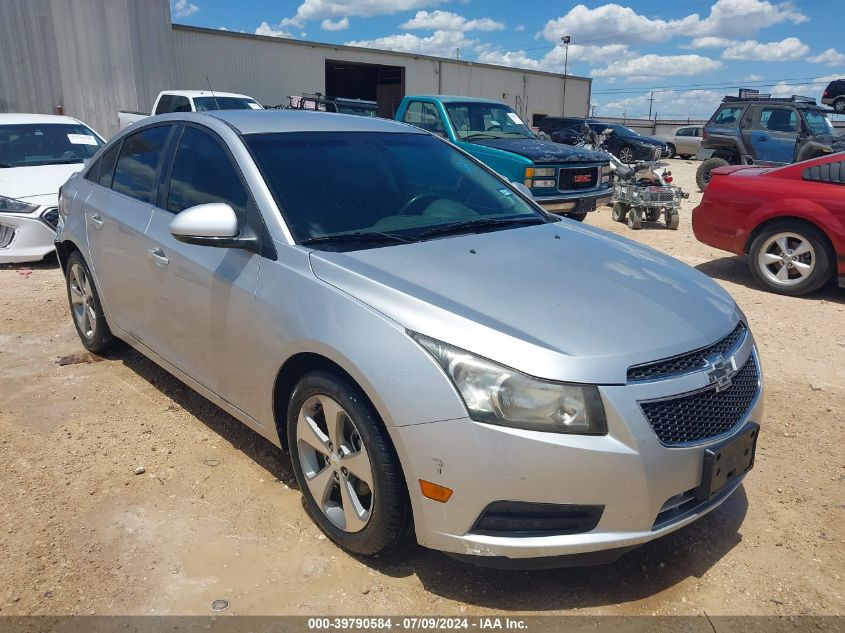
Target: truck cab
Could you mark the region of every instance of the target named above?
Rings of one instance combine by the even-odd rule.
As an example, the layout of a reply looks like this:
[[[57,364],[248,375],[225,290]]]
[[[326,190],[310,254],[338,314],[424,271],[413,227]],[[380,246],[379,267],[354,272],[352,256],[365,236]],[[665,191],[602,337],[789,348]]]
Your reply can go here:
[[[492,100],[459,96],[404,96],[395,115],[396,120],[410,124],[441,136],[481,161],[510,181],[521,183],[529,188],[535,200],[547,211],[583,221],[588,212],[609,200],[612,194],[609,161],[605,154],[540,140],[511,108],[505,104]]]
[[[217,110],[248,109],[264,109],[256,100],[249,96],[241,94],[204,90],[169,90],[160,92],[150,113],[130,111],[119,111],[118,116],[121,129],[147,117],[152,116],[177,112],[201,112]]]

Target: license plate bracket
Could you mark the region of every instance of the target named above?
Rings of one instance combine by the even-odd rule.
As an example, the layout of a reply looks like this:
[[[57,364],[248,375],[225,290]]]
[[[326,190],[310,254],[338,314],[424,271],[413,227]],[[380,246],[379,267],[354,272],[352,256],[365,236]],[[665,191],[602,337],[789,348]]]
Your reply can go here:
[[[704,500],[710,500],[731,482],[753,468],[757,441],[760,426],[754,422],[747,422],[739,434],[705,449],[704,454],[702,477],[700,485],[696,488],[694,493],[697,498]]]

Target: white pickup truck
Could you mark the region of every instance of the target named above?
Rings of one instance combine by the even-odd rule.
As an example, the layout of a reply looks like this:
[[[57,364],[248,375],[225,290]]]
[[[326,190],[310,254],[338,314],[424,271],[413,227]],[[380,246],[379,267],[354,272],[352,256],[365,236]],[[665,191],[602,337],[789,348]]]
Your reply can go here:
[[[174,112],[200,112],[212,110],[249,109],[264,109],[255,99],[246,95],[232,93],[195,90],[170,90],[161,92],[158,96],[150,114],[142,112],[124,111],[118,111],[120,127],[122,129],[146,117]]]

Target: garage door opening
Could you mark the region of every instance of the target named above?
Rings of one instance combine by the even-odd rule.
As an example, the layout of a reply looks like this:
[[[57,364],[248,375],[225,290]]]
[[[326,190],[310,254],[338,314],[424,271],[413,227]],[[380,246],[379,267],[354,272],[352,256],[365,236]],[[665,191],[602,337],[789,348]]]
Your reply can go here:
[[[326,60],[325,75],[326,95],[330,98],[349,98],[378,102],[378,117],[392,118],[404,94],[405,67]]]

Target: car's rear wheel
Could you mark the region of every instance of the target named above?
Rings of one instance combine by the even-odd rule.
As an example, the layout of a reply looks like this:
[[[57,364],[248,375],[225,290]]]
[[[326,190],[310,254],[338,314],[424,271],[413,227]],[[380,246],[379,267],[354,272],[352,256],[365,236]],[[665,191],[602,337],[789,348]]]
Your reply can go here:
[[[326,535],[343,548],[357,554],[373,555],[391,548],[400,543],[407,533],[410,522],[409,501],[400,465],[386,432],[377,415],[360,390],[345,378],[327,372],[315,372],[306,375],[296,384],[289,404],[287,431],[293,468],[309,514]]]
[[[833,107],[836,112],[841,114],[845,112],[845,97],[841,97],[834,102]]]
[[[754,238],[749,248],[749,263],[752,274],[756,281],[769,290],[781,294],[793,296],[803,295],[816,291],[828,282],[833,274],[832,262],[833,258],[829,244],[823,234],[814,227],[803,223],[786,221],[773,224],[762,231]]]
[[[68,258],[66,266],[66,284],[71,313],[77,332],[84,347],[91,352],[98,353],[106,350],[113,342],[113,336],[106,322],[101,303],[87,263],[78,251],[74,251]]]
[[[619,149],[618,156],[619,160],[624,163],[627,164],[633,163],[635,159],[634,156],[634,149],[629,145],[624,145]]]
[[[696,173],[696,181],[700,191],[704,191],[711,178],[711,174],[712,170],[729,164],[727,160],[719,157],[712,157],[703,161],[699,166]]]
[[[676,157],[677,154],[676,149],[674,145],[670,143],[671,144],[667,144],[667,153],[666,158],[672,158]]]

